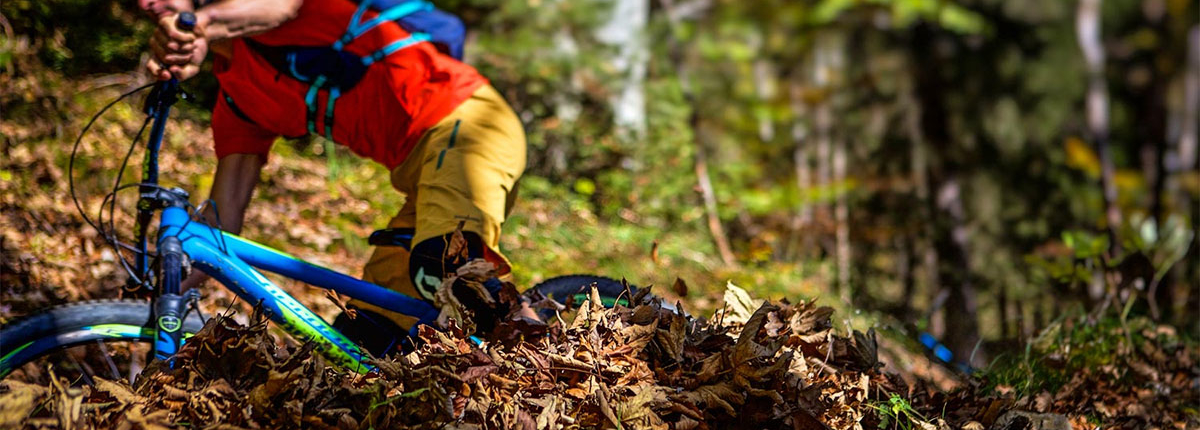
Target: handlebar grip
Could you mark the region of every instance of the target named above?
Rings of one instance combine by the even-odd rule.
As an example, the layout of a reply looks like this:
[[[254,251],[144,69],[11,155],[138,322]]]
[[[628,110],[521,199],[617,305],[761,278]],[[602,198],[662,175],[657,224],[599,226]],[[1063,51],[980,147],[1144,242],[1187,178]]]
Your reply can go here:
[[[187,32],[193,31],[197,23],[197,19],[194,13],[190,12],[182,12],[178,14],[176,22],[176,27],[181,30]]]

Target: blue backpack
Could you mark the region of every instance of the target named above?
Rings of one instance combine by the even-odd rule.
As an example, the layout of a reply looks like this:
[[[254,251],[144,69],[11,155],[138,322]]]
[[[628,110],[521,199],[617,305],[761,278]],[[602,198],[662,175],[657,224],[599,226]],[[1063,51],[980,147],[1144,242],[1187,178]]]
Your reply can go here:
[[[324,110],[324,136],[332,141],[334,104],[341,93],[353,87],[362,77],[370,65],[393,53],[423,41],[430,41],[442,52],[457,59],[462,60],[465,31],[463,23],[455,16],[435,8],[433,4],[423,0],[350,0],[359,4],[345,34],[330,47],[270,46],[245,38],[248,45],[255,49],[280,72],[310,85],[305,97],[307,108],[307,128],[310,133],[318,133],[315,127],[318,108],[316,101],[319,90],[328,89],[329,95]],[[366,32],[386,22],[395,22],[411,34],[407,38],[395,41],[366,56],[360,56],[344,51],[344,47]],[[368,9],[379,12],[377,17],[364,21],[363,16]]]

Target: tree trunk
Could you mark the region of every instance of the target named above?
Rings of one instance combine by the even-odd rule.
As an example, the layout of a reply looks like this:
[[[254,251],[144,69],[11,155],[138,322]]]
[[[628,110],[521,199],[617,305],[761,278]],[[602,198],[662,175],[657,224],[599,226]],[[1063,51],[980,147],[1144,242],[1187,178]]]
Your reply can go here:
[[[1104,73],[1105,54],[1100,35],[1100,14],[1101,0],[1080,0],[1077,10],[1076,26],[1078,41],[1085,58],[1088,74],[1088,87],[1086,101],[1088,130],[1100,159],[1101,167],[1101,184],[1109,244],[1109,254],[1115,256],[1121,251],[1116,232],[1121,223],[1121,216],[1117,203],[1117,190],[1113,179],[1115,170],[1108,140],[1108,93]]]
[[[916,280],[915,273],[918,266],[914,244],[914,238],[910,237],[901,237],[897,240],[901,243],[898,248],[901,255],[898,270],[901,282],[903,294],[901,305],[904,313],[904,321],[909,322],[914,322],[910,320],[915,313],[913,310],[912,299],[916,292]]]
[[[906,131],[910,139],[910,165],[912,192],[915,197],[915,203],[909,208],[919,214],[918,219],[925,219],[914,232],[911,240],[915,258],[919,255],[920,259],[916,263],[927,283],[923,289],[926,296],[933,296],[941,286],[931,281],[937,279],[937,257],[935,249],[930,245],[928,239],[935,235],[933,224],[934,215],[930,209],[932,205],[926,204],[930,198],[928,175],[928,159],[926,142],[921,130],[921,115],[919,107],[906,110],[904,121]],[[906,93],[901,105],[906,106],[919,106],[919,102],[914,97],[911,87]],[[914,279],[910,294],[915,294],[916,284]],[[905,300],[911,303],[911,295]],[[936,335],[942,334],[931,330]]]
[[[975,350],[979,342],[976,294],[969,263],[969,237],[959,175],[960,167],[954,150],[955,144],[946,120],[949,116],[945,106],[944,93],[946,83],[942,76],[944,61],[931,47],[936,45],[936,36],[929,24],[918,24],[914,31],[914,68],[915,90],[920,108],[920,133],[932,148],[942,148],[940,163],[930,163],[927,178],[930,190],[936,190],[936,194],[928,202],[933,218],[928,221],[934,224],[933,246],[937,255],[938,267],[934,284],[946,289],[944,344],[954,353],[955,359],[979,366],[987,362],[985,355]]]
[[[939,278],[943,284],[949,286],[949,293],[946,303],[946,332],[945,343],[954,353],[957,360],[981,367],[987,360],[975,350],[979,341],[977,313],[978,303],[969,265],[968,244],[968,237],[960,183],[958,177],[950,176],[940,181],[936,201],[936,209],[939,219],[938,224],[946,224],[935,239],[935,247],[939,256]]]
[[[1179,170],[1200,170],[1200,159],[1197,155],[1200,144],[1200,132],[1197,119],[1200,115],[1200,25],[1195,25],[1188,31],[1187,51],[1188,55],[1185,76],[1184,102],[1181,117],[1181,128],[1178,145],[1177,160]]]
[[[1183,171],[1189,170],[1194,173],[1200,173],[1200,133],[1196,118],[1200,117],[1200,25],[1195,25],[1190,28],[1187,38],[1187,58],[1184,101],[1182,112],[1182,124],[1177,153],[1177,163]],[[1185,309],[1192,310],[1200,309],[1200,293],[1196,286],[1200,285],[1200,203],[1195,200],[1189,192],[1183,190],[1181,199],[1190,215],[1193,238],[1190,248],[1182,261],[1183,280],[1180,284],[1189,286]],[[1193,333],[1200,333],[1200,318],[1192,318]],[[1186,311],[1184,315],[1192,314]]]
[[[618,47],[616,56],[612,60],[613,67],[622,75],[620,90],[614,93],[611,100],[614,122],[620,131],[632,138],[644,137],[646,112],[643,84],[646,74],[649,57],[645,34],[650,12],[650,0],[613,0],[612,5],[612,13],[608,21],[596,31],[596,36],[599,41]]]
[[[753,63],[754,86],[759,103],[765,105],[769,105],[775,93],[775,74],[773,65],[766,58],[758,58]],[[769,143],[774,139],[775,133],[774,125],[770,114],[757,114],[759,139],[765,143]]]
[[[1010,325],[1009,304],[1007,294],[1007,284],[1004,282],[999,282],[997,286],[996,296],[1000,323],[1000,327],[1001,339],[1006,341],[1011,339],[1010,334]]]
[[[812,242],[810,226],[812,222],[812,208],[811,203],[808,199],[811,181],[810,164],[810,146],[806,143],[809,136],[809,130],[806,121],[807,112],[806,105],[803,99],[803,87],[800,83],[798,77],[793,77],[789,92],[790,104],[794,116],[791,136],[794,143],[793,154],[793,160],[796,183],[799,200],[792,222],[792,232],[793,238],[789,242],[788,258],[793,258],[806,255]]]
[[[1150,72],[1150,78],[1145,87],[1140,89],[1141,108],[1138,112],[1140,134],[1147,182],[1150,186],[1150,215],[1158,231],[1161,233],[1166,214],[1165,201],[1166,181],[1170,174],[1166,167],[1166,158],[1168,143],[1167,133],[1169,118],[1166,99],[1168,90],[1169,78],[1176,66],[1174,59],[1165,61],[1158,55],[1149,55],[1144,64]],[[1147,293],[1152,318],[1158,321],[1162,321],[1171,319],[1174,288],[1174,270],[1170,270],[1160,279],[1153,280]],[[1170,50],[1170,45],[1166,41],[1169,36],[1165,26],[1165,11],[1157,8],[1145,8],[1147,26],[1159,40],[1163,40],[1164,48]]]
[[[705,209],[708,226],[723,264],[732,267],[736,262],[730,245],[719,217],[717,203],[708,168],[707,153],[701,131],[701,118],[691,86],[687,56],[682,42],[673,37],[669,42],[669,54],[675,66],[677,77],[680,83],[685,101],[689,103],[691,110],[689,121],[689,126],[692,131],[696,149],[694,169]],[[667,15],[669,25],[672,29],[671,34],[675,34],[674,28],[684,19],[692,14],[700,15],[709,4],[697,4],[694,9],[682,13],[671,0],[660,0]]]
[[[835,226],[837,275],[838,291],[844,303],[849,303],[852,296],[850,281],[850,273],[851,245],[849,241],[849,210],[847,198],[847,194],[842,186],[846,180],[846,144],[844,138],[839,138],[835,144],[832,163],[834,183],[838,185],[839,190],[835,204]]]
[[[816,98],[814,109],[814,118],[816,150],[816,187],[818,199],[818,224],[833,215],[829,203],[829,198],[833,187],[831,182],[832,164],[832,146],[833,110],[832,106],[833,82],[839,72],[841,49],[839,37],[830,31],[817,34],[814,53],[812,81],[819,94]],[[836,231],[833,246],[829,246],[824,229],[819,232],[826,255],[837,255]]]
[[[832,212],[834,224],[834,242],[831,250],[836,264],[835,276],[838,293],[843,302],[849,302],[851,295],[849,284],[849,260],[851,252],[849,241],[848,205],[840,186],[846,178],[846,154],[844,141],[838,137],[836,143],[833,128],[833,99],[843,78],[845,49],[843,36],[835,30],[830,29],[818,34],[815,40],[813,82],[821,94],[815,108],[818,161],[818,182],[823,195],[835,198]],[[826,214],[830,213],[828,203],[823,203]]]
[[[699,133],[699,115],[693,106],[692,121],[692,129],[697,133],[696,140],[695,170],[698,180],[698,184],[703,198],[707,219],[708,226],[713,237],[723,264],[732,267],[735,263],[735,258],[719,217],[718,209],[715,195],[708,170],[707,157],[704,145]]]

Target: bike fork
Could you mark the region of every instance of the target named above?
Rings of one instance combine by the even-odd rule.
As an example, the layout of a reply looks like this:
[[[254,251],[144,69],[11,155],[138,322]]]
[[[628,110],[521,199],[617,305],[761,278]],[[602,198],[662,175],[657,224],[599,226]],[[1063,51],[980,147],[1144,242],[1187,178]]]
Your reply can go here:
[[[187,309],[188,297],[180,294],[180,286],[183,275],[183,265],[184,255],[182,251],[181,242],[177,237],[167,236],[161,242],[158,248],[161,259],[162,274],[159,292],[153,307],[154,311],[155,330],[154,357],[159,360],[168,360],[177,352],[182,343],[182,328]],[[174,363],[169,361],[168,363],[172,368]]]

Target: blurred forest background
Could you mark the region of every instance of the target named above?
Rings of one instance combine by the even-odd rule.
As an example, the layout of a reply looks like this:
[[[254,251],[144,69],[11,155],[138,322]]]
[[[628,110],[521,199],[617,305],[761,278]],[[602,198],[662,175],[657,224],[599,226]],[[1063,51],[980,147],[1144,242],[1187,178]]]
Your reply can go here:
[[[941,338],[959,360],[982,365],[1068,317],[1136,316],[1174,325],[1194,338],[1200,331],[1200,173],[1197,138],[1200,98],[1200,8],[1195,0],[809,0],[437,0],[438,7],[460,14],[471,30],[466,61],[480,69],[515,107],[529,134],[530,159],[516,212],[505,228],[504,247],[514,260],[520,285],[573,272],[591,272],[657,286],[701,310],[715,307],[728,280],[763,297],[819,298],[826,304],[867,311],[875,323]],[[146,81],[137,71],[152,24],[137,14],[133,0],[6,0],[0,4],[0,114],[3,118],[5,253],[50,261],[5,258],[5,272],[40,263],[49,272],[61,229],[39,233],[35,215],[28,231],[11,218],[51,203],[73,218],[63,183],[69,144],[88,117],[119,93]],[[362,237],[385,224],[402,199],[389,189],[384,171],[314,138],[278,144],[248,221],[247,236],[355,273],[370,251]],[[211,141],[205,129],[216,86],[209,76],[186,83],[196,98],[173,127],[164,174],[201,197],[211,184]],[[90,210],[97,208],[139,118],[131,104],[101,123],[100,144],[86,143],[79,192]],[[118,286],[111,276],[94,273],[62,282],[78,285],[90,276]],[[51,303],[90,293],[46,292]],[[9,295],[5,314],[20,313],[23,302]]]

